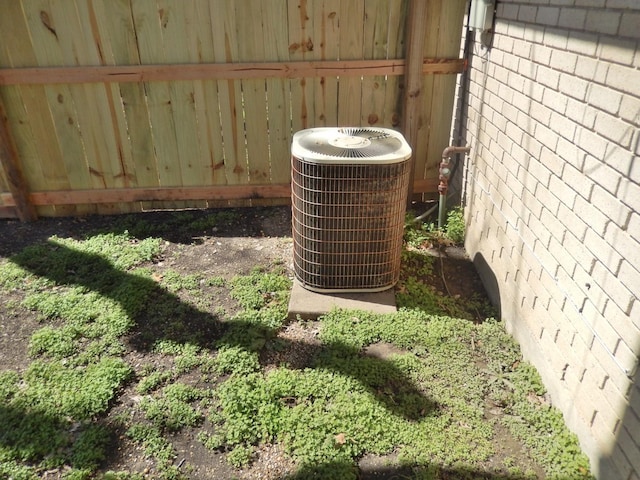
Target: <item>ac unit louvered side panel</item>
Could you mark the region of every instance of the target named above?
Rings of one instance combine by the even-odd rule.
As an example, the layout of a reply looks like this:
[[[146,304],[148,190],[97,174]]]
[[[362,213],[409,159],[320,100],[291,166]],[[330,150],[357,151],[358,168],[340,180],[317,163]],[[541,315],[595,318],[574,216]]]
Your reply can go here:
[[[378,165],[366,164],[326,164],[311,162],[292,156],[292,193],[294,256],[294,270],[297,277],[307,289],[322,291],[380,291],[392,287],[399,279],[405,208],[409,177],[409,161]]]

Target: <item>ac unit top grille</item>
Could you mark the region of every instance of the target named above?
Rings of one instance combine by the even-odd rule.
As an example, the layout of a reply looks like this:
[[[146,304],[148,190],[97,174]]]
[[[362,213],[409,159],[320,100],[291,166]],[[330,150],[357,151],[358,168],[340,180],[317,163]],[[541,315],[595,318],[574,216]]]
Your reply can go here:
[[[356,127],[342,128],[335,128],[324,127],[299,131],[293,137],[292,154],[298,158],[317,163],[393,163],[402,162],[411,156],[411,150],[404,137],[394,130],[382,128],[360,128]]]

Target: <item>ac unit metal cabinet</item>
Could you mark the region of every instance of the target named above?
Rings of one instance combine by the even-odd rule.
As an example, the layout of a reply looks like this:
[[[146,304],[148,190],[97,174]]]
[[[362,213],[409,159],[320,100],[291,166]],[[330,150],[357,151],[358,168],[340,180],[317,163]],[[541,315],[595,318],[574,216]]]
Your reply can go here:
[[[294,273],[304,288],[320,292],[372,292],[385,290],[394,286],[399,278],[405,212],[408,189],[411,148],[401,134],[393,130],[381,128],[314,128],[296,132],[292,144],[292,226],[294,250]]]

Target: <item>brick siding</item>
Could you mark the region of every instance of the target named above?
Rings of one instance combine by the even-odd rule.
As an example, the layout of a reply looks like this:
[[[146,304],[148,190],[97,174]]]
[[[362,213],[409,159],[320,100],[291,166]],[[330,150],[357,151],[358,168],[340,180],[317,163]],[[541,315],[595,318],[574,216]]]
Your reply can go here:
[[[479,271],[489,284],[498,285],[489,293],[498,303],[509,330],[521,344],[525,357],[537,366],[556,406],[561,409],[570,428],[576,432],[598,478],[625,480],[640,479],[640,305],[640,0],[506,0],[497,2],[495,27],[489,46],[476,31],[468,76],[467,105],[459,106],[455,122],[462,122],[465,143],[473,148],[463,171],[462,193],[467,225],[466,248],[473,259],[483,258],[488,267]]]

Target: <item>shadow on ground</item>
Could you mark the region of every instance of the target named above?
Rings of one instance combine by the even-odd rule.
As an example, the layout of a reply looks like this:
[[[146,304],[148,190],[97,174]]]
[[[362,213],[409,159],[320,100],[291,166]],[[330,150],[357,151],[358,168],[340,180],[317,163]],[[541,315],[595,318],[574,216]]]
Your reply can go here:
[[[191,343],[209,350],[213,350],[223,342],[250,350],[260,350],[255,345],[255,338],[262,338],[265,342],[277,336],[278,329],[270,329],[258,324],[235,319],[224,320],[210,313],[199,310],[165,289],[149,277],[124,272],[117,269],[107,260],[101,256],[75,250],[53,240],[49,240],[38,249],[37,255],[20,253],[12,257],[11,261],[32,273],[50,280],[59,285],[80,286],[118,302],[132,319],[136,320],[137,324],[130,336],[129,343],[134,350],[148,352],[159,340],[169,340],[179,343]],[[359,351],[345,344],[333,343],[318,348],[316,365],[356,379],[372,393],[378,401],[393,413],[411,420],[436,412],[436,405],[420,391],[412,381],[390,362],[374,357],[361,357]],[[295,341],[279,339],[283,348],[293,348]],[[353,368],[353,359],[358,365],[366,363],[368,368]],[[365,375],[374,370],[378,375]],[[232,335],[226,334],[230,328],[234,331]]]

